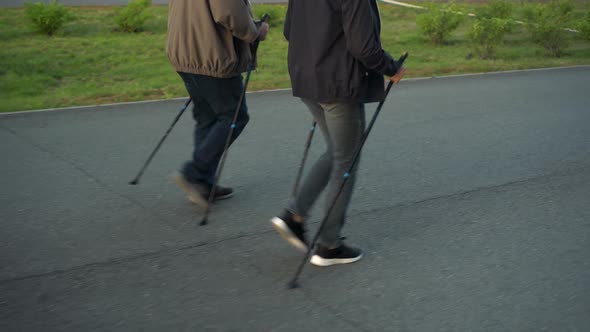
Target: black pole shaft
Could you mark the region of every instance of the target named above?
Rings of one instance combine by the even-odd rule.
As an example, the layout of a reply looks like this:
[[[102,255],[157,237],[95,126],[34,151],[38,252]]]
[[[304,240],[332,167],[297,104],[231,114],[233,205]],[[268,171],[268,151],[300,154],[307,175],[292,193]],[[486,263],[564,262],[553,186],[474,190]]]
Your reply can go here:
[[[166,132],[150,155],[137,175],[134,180],[130,181],[129,184],[134,185],[138,184],[141,177],[155,155],[160,148],[163,143],[172,130],[175,125],[191,102],[193,99],[189,98],[173,121],[171,125]]]
[[[305,145],[303,157],[299,167],[294,185],[292,193],[292,196],[295,197],[297,193],[299,186],[304,167],[305,163],[307,159],[309,148],[310,148],[314,133],[317,125],[317,121],[313,121],[313,123],[309,131],[309,132]]]
[[[360,155],[363,146],[379,114],[387,96],[394,82],[390,81],[386,89],[384,98],[379,104],[367,128],[363,134],[360,145],[355,152],[353,160],[347,171],[343,176],[343,180],[336,195],[329,208],[324,218],[321,223],[319,228],[314,236],[312,241],[308,247],[306,254],[300,264],[293,278],[288,285],[289,288],[294,288],[298,287],[297,281],[306,263],[309,259],[317,241],[325,226],[326,222],[330,215],[346,184],[353,169]]]

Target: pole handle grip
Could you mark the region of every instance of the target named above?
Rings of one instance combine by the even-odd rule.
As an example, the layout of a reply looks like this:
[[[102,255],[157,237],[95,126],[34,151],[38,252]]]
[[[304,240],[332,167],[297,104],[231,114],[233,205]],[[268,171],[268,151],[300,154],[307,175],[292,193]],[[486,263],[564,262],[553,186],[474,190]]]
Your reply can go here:
[[[400,66],[400,67],[404,65],[403,64],[408,56],[408,52],[406,52],[399,58],[398,62]]]

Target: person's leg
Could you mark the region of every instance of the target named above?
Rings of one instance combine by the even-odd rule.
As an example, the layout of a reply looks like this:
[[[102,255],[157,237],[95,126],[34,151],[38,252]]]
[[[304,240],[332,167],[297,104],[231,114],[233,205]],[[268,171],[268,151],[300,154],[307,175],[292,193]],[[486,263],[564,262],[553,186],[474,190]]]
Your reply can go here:
[[[201,148],[208,135],[213,124],[216,120],[215,114],[207,102],[204,97],[207,91],[206,82],[203,82],[203,76],[189,73],[179,73],[184,83],[187,90],[193,101],[193,117],[196,123],[194,130],[194,141],[192,159],[183,164],[181,171],[188,181],[194,183],[207,183],[210,165],[199,157],[202,153]]]
[[[302,185],[296,196],[291,199],[286,211],[271,220],[281,235],[295,246],[301,249],[307,249],[307,242],[304,235],[305,231],[302,222],[321,193],[329,183],[327,197],[327,203],[329,208],[340,188],[345,174],[350,166],[356,150],[359,145],[365,126],[365,118],[364,105],[352,103],[321,104],[308,100],[302,99],[314,117],[326,141],[327,151],[317,160],[304,180]],[[356,167],[348,176],[348,180],[333,208],[319,239],[319,244],[325,248],[332,249],[340,247],[341,243],[340,231],[344,224],[344,218],[352,192],[355,180]]]
[[[194,134],[194,145],[192,159],[184,164],[179,175],[174,176],[177,184],[186,191],[191,201],[205,207],[219,161],[223,151],[242,88],[241,77],[237,77],[229,79],[222,79],[187,73],[179,73],[194,103],[193,116],[196,122]],[[233,135],[233,141],[242,131],[248,121],[247,109],[244,102],[242,102]],[[234,194],[232,189],[218,186],[214,200],[229,198]]]
[[[331,249],[339,247],[341,243],[341,230],[344,224],[345,216],[352,194],[358,167],[358,162],[350,173],[346,174],[353,160],[354,155],[360,144],[365,126],[365,113],[363,104],[354,103],[352,104],[321,104],[325,112],[326,125],[330,134],[333,160],[333,167],[326,197],[327,209],[333,204],[332,210],[320,235],[318,243],[324,247]],[[348,178],[339,196],[338,193],[346,175]],[[335,204],[333,202],[338,194]]]
[[[322,108],[319,104],[309,100],[302,99],[314,118],[326,142],[327,150],[323,155],[318,158],[305,178],[295,196],[291,198],[286,208],[278,215],[272,218],[271,222],[273,226],[282,237],[295,247],[303,251],[307,251],[307,240],[305,236],[305,228],[304,221],[313,205],[329,181],[332,164],[331,144],[324,117],[324,112]]]
[[[223,152],[243,86],[240,77],[224,79],[192,74],[180,73],[190,94],[194,101],[193,115],[197,123],[195,127],[193,152],[192,159],[184,164],[182,171],[190,182],[200,182],[211,185],[220,159]],[[245,99],[241,104],[232,137],[232,143],[243,130],[249,120]]]
[[[288,205],[288,210],[304,218],[308,216],[308,212],[313,206],[317,199],[328,183],[332,169],[332,144],[326,121],[322,107],[318,103],[305,99],[301,99],[305,104],[314,118],[326,143],[326,150],[315,162],[307,175],[304,179],[295,197],[292,198]]]
[[[205,77],[204,81],[207,93],[203,98],[209,106],[216,119],[206,128],[207,134],[200,138],[201,142],[193,156],[193,160],[208,166],[205,181],[209,184],[213,183],[216,170],[224,150],[227,138],[231,129],[233,117],[234,117],[240,96],[243,90],[242,78],[238,77],[224,79],[209,77]],[[242,132],[249,120],[246,103],[244,98],[240,105],[237,118],[230,143],[233,143]]]
[[[319,237],[317,247],[309,262],[318,266],[326,266],[356,262],[362,258],[362,253],[359,249],[348,246],[342,243],[341,230],[344,224],[346,211],[351,197],[358,167],[358,160],[353,169],[347,173],[354,158],[355,153],[360,145],[365,125],[364,104],[331,104],[329,105],[322,105],[325,111],[326,122],[331,139],[333,150],[333,167],[326,197],[327,212],[334,203],[330,214],[326,218],[323,230]],[[338,194],[346,177],[347,179],[342,191]]]

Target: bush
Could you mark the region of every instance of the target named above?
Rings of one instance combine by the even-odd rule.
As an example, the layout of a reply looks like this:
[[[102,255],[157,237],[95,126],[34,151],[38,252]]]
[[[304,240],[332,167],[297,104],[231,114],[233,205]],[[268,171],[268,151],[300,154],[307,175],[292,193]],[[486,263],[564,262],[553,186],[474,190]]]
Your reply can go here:
[[[476,20],[467,35],[476,54],[483,59],[491,59],[495,57],[497,47],[501,44],[504,38],[505,34],[513,30],[514,25],[511,19],[513,6],[508,2],[503,0],[493,0],[487,5],[481,8],[477,11]]]
[[[59,0],[53,0],[51,3],[47,4],[40,2],[34,3],[26,3],[25,10],[26,15],[32,22],[39,31],[52,37],[64,24],[75,19],[71,11],[57,1]]]
[[[435,44],[443,44],[451,32],[457,29],[462,22],[464,18],[461,14],[456,13],[458,10],[456,5],[452,2],[450,3],[446,3],[442,5],[436,5],[433,3],[428,4],[428,11],[425,13],[417,16],[417,23],[420,27],[423,34]]]
[[[568,34],[564,27],[569,22],[570,14],[573,10],[573,6],[569,0],[561,0],[535,6],[530,6],[525,9],[525,16],[529,22],[527,24],[527,28],[531,35],[533,41],[545,48],[548,52],[554,56],[559,57],[563,55],[565,49],[569,44]]]
[[[509,1],[503,0],[491,0],[487,5],[480,8],[476,13],[478,18],[491,18],[506,19],[510,19],[513,11],[513,5]]]
[[[144,27],[145,21],[153,16],[146,12],[146,9],[151,6],[151,0],[133,0],[129,1],[128,5],[118,11],[115,17],[115,22],[119,28],[117,30],[125,32],[138,32],[142,31]]]
[[[502,43],[504,36],[511,28],[511,22],[505,19],[489,18],[483,18],[475,21],[474,25],[471,28],[468,33],[468,37],[476,54],[478,54],[481,59],[491,59],[495,58],[496,50],[498,46]]]
[[[589,11],[586,16],[585,20],[580,21],[577,25],[577,29],[579,30],[580,34],[581,37],[587,40],[590,40],[590,11]]]

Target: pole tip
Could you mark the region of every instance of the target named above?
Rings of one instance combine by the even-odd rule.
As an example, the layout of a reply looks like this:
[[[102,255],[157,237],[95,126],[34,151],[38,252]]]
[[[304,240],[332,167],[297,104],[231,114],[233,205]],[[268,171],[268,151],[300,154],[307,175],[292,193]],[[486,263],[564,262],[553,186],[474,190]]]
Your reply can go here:
[[[206,217],[202,219],[199,225],[202,226],[207,225],[208,223],[207,219]]]
[[[288,283],[287,288],[290,289],[296,289],[300,287],[300,286],[295,279],[293,280],[292,280]]]
[[[137,185],[138,184],[138,180],[132,180],[134,181],[130,181],[129,184],[132,185]]]

